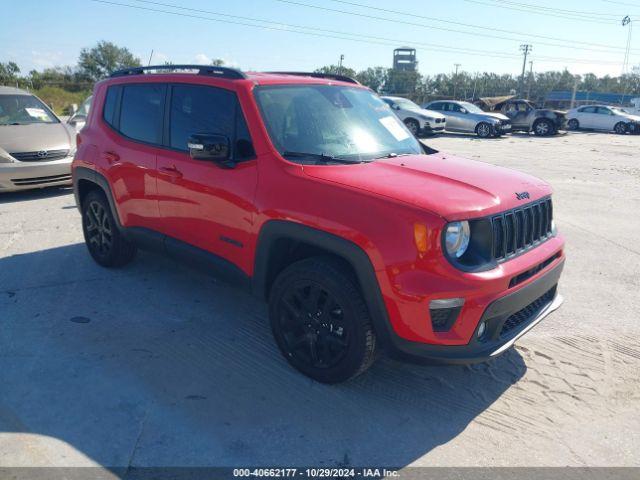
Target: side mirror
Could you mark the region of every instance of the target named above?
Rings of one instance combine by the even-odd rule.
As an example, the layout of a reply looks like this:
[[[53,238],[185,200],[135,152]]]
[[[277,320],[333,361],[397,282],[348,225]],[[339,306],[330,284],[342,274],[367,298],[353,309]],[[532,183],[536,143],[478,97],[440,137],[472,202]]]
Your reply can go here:
[[[85,123],[86,123],[87,117],[88,116],[84,115],[79,114],[71,117],[68,121],[69,124],[74,126],[78,124]]]
[[[218,134],[206,134],[194,134],[189,137],[187,143],[190,155],[193,159],[214,161],[224,164],[230,162],[231,151],[230,146],[230,141],[227,136]]]
[[[460,112],[464,114],[467,114],[468,113],[467,109],[463,108],[461,108]]]
[[[400,110],[400,106],[396,105],[398,104],[393,104],[392,107],[393,110]]]

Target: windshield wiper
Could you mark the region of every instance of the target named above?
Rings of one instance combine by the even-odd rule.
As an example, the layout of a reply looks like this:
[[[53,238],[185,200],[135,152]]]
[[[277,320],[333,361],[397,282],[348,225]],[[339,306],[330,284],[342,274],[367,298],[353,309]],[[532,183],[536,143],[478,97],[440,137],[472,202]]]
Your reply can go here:
[[[316,153],[306,152],[286,151],[282,153],[282,157],[299,158],[306,158],[313,159],[319,162],[326,163],[330,162],[334,162],[346,164],[352,164],[363,163],[359,160],[351,160],[339,157],[323,154],[325,153],[318,154]]]
[[[394,158],[402,156],[414,155],[411,153],[402,153],[398,154],[394,152],[392,152],[378,157],[375,157],[376,161],[378,159],[383,159]]]

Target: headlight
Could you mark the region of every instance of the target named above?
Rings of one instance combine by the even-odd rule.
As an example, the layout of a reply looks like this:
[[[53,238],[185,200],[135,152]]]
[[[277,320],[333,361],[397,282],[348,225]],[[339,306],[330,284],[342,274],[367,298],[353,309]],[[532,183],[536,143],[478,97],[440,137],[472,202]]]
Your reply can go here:
[[[461,222],[453,222],[447,225],[445,232],[445,247],[448,255],[454,258],[460,258],[466,251],[469,245],[470,237],[470,229],[468,221],[463,221]]]

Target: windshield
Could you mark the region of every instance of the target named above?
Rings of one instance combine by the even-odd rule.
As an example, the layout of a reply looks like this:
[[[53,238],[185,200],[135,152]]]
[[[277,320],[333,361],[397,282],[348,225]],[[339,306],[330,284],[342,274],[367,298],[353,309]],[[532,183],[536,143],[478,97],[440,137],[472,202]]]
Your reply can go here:
[[[89,96],[80,107],[75,114],[76,115],[88,116],[90,107],[91,105],[92,96]]]
[[[412,101],[407,99],[401,98],[397,98],[399,99],[394,99],[394,102],[402,108],[408,110],[421,110],[421,107]]]
[[[0,125],[18,125],[40,123],[57,123],[58,121],[48,108],[40,100],[33,96],[29,95],[0,95]]]
[[[329,157],[365,161],[389,155],[416,154],[423,153],[420,144],[395,115],[386,103],[370,91],[360,88],[325,85],[292,85],[288,86],[265,86],[256,88],[256,98],[272,142],[282,155],[296,161],[304,161],[303,153],[312,156]],[[290,152],[296,155],[286,155]]]
[[[485,113],[484,111],[477,106],[471,103],[467,102],[459,102],[460,106],[461,106],[466,109],[469,113],[481,113],[479,114]]]

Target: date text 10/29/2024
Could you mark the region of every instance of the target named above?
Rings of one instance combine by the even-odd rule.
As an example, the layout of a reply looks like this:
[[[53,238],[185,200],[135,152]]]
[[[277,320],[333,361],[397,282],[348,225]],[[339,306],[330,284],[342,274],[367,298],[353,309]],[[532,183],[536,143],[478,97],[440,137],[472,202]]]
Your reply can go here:
[[[233,476],[239,478],[246,477],[269,478],[392,478],[400,476],[398,470],[382,468],[252,468],[239,468],[233,470]]]

